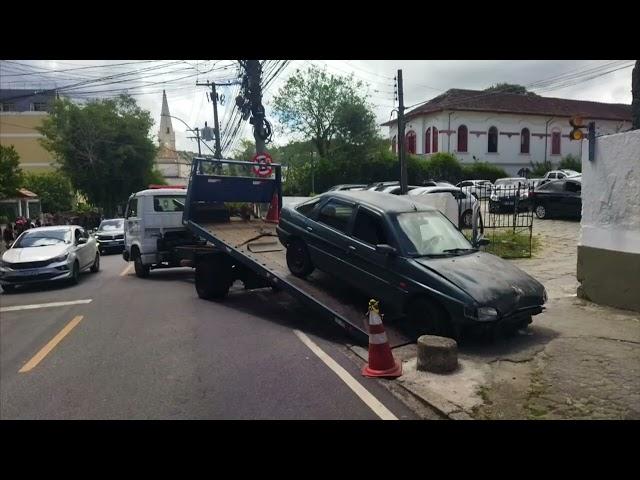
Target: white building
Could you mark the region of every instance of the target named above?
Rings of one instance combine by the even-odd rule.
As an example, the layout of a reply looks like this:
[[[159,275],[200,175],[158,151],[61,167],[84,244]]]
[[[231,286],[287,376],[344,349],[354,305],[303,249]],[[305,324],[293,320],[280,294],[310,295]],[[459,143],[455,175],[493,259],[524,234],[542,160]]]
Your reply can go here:
[[[548,160],[555,164],[569,154],[581,159],[582,142],[569,141],[569,134],[572,128],[569,123],[569,118],[580,114],[585,122],[595,121],[597,135],[616,133],[631,128],[631,106],[623,104],[612,104],[552,98],[521,94],[452,89],[406,113],[405,143],[407,152],[428,156],[437,152],[449,152],[455,155],[464,163],[471,163],[475,160],[488,162],[502,168],[510,175],[521,175],[523,169],[531,168],[531,163]],[[389,127],[389,135],[394,153],[397,145],[397,119],[382,124]]]
[[[163,92],[163,100],[158,138],[160,147],[155,160],[156,166],[163,176],[166,182],[171,185],[187,186],[190,170],[190,165],[178,155],[175,143],[175,132],[173,128],[165,90]]]

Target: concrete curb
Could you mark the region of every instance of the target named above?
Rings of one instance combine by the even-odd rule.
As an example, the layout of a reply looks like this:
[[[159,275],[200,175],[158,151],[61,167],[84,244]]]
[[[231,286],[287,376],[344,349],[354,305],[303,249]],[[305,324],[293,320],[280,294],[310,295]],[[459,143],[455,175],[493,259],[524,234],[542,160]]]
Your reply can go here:
[[[406,380],[402,376],[393,382],[401,387],[422,403],[433,409],[445,417],[452,420],[475,420],[469,415],[459,406],[447,400],[442,396],[430,391],[423,386]],[[416,345],[411,345],[402,347],[402,351],[396,352],[394,349],[394,355],[399,360],[403,362],[403,368],[406,368],[408,363],[412,362],[417,357],[408,354],[410,349],[411,353]],[[368,351],[362,347],[349,345],[348,348],[361,359],[366,362],[368,357]],[[400,356],[395,354],[400,352]]]

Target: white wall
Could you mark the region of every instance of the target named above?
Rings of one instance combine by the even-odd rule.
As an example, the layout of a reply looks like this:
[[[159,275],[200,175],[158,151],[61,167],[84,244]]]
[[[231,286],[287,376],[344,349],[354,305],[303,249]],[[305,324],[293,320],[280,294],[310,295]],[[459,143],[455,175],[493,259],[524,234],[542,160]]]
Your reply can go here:
[[[591,247],[631,253],[640,253],[640,129],[629,132],[600,137],[596,139],[595,159],[592,163],[588,159],[588,142],[584,140],[582,163],[583,180],[582,185],[582,212],[580,245]]]
[[[458,156],[463,163],[472,163],[474,154],[480,161],[485,161],[504,168],[508,174],[515,175],[519,169],[530,166],[532,162],[542,162],[545,158],[545,138],[534,134],[547,134],[547,159],[556,165],[564,157],[570,154],[580,158],[582,152],[580,142],[571,141],[565,136],[561,137],[561,149],[559,155],[551,155],[551,135],[554,130],[560,131],[561,135],[568,135],[572,128],[569,124],[568,118],[555,118],[532,115],[523,115],[483,112],[462,112],[456,111],[451,114],[450,128],[456,132],[450,135],[450,144],[447,133],[441,133],[449,128],[449,112],[438,112],[409,119],[405,131],[415,130],[417,139],[417,154],[424,154],[424,135],[427,128],[435,126],[440,130],[438,152],[446,152],[450,146],[450,152]],[[596,120],[596,131],[598,135],[613,133],[630,127],[630,122]],[[457,151],[457,129],[460,124],[466,125],[469,132],[467,153]],[[498,153],[488,153],[488,129],[494,125],[498,130]],[[523,128],[528,128],[531,134],[529,154],[520,154],[520,133]],[[397,133],[396,125],[391,125],[389,136],[390,140]],[[472,130],[486,132],[480,135],[472,134]],[[501,135],[500,132],[512,132],[516,135]],[[545,123],[551,120],[546,128]]]

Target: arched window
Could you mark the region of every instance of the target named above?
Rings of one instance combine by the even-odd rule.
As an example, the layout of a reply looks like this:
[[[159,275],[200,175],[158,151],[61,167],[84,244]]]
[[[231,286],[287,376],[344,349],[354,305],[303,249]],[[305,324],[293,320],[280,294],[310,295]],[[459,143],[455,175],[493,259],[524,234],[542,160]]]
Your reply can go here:
[[[552,143],[551,154],[554,155],[560,155],[561,153],[561,132],[559,131],[553,131],[552,134]]]
[[[406,133],[406,147],[407,153],[414,154],[416,153],[416,133],[412,130]]]
[[[497,153],[498,149],[498,132],[497,127],[493,126],[489,128],[488,133],[488,152],[491,153]]]
[[[467,152],[468,144],[468,130],[465,125],[461,125],[458,127],[457,138],[457,152]]]
[[[438,151],[438,129],[435,127],[433,127],[433,136],[432,149],[433,153],[439,152]]]
[[[425,138],[425,146],[424,153],[428,155],[431,151],[431,128],[426,129]]]
[[[529,154],[530,152],[530,132],[528,128],[523,128],[521,131],[521,138],[520,153],[525,154]]]
[[[396,136],[394,135],[392,139],[391,144],[392,153],[395,154],[396,154]]]

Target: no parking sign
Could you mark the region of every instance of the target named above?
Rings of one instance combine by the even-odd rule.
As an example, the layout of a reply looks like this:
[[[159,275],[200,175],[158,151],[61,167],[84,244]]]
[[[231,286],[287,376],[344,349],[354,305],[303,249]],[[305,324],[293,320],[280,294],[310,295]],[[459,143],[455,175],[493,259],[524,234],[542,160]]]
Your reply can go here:
[[[255,174],[261,177],[267,177],[271,176],[273,172],[273,168],[271,165],[272,161],[272,157],[267,153],[261,153],[255,155],[252,160],[256,165],[252,167]]]

